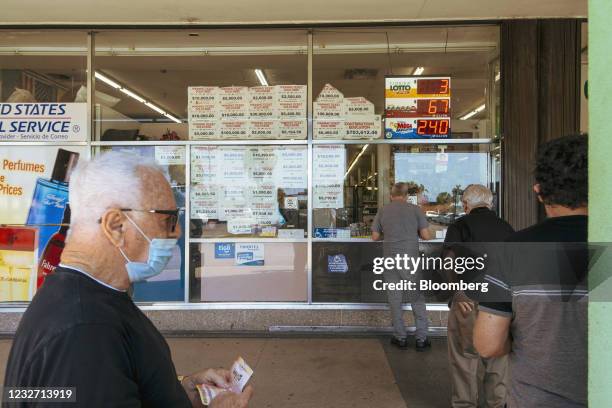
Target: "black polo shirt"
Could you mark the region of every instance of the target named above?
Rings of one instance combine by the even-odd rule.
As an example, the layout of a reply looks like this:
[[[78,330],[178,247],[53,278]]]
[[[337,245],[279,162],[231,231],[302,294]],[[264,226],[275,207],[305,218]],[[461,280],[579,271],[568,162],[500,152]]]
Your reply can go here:
[[[105,286],[81,272],[66,268],[59,267],[45,282],[32,301],[22,318],[13,342],[7,365],[4,385],[16,387],[76,387],[77,403],[65,403],[70,407],[191,407],[186,393],[178,381],[168,345],[165,340],[149,319],[144,315],[127,294]],[[10,404],[3,403],[3,407],[32,406],[26,403]],[[62,405],[55,403],[38,403],[37,406],[57,407]]]
[[[497,216],[495,212],[485,207],[478,207],[470,211],[470,213],[460,218],[448,227],[445,238],[444,245],[444,254],[449,256],[449,251],[452,251],[452,256],[459,257],[480,257],[493,251],[499,246],[497,243],[502,242],[514,232],[513,228],[504,220]],[[484,272],[472,271],[458,276],[453,273],[453,280],[458,280],[459,276],[464,281],[482,281],[484,276]],[[465,293],[472,298],[478,297],[469,292]]]

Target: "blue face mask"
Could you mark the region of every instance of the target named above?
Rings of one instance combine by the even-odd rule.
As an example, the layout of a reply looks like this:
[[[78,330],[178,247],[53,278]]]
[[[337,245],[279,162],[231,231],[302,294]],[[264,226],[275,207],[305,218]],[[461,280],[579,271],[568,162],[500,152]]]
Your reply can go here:
[[[129,259],[121,248],[119,248],[120,252],[127,261],[126,266],[130,282],[137,282],[144,281],[161,273],[167,265],[173,254],[173,250],[177,243],[178,239],[164,239],[156,238],[151,240],[146,235],[130,217],[126,215],[128,219],[134,226],[145,238],[149,243],[149,253],[147,262],[134,262]]]

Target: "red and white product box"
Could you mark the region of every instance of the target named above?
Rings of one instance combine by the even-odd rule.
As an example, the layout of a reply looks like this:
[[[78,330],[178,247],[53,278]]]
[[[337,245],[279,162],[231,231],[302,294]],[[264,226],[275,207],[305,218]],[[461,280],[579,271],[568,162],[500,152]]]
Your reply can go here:
[[[219,121],[219,133],[220,139],[247,139],[249,135],[249,121],[245,120],[234,120],[230,121]]]
[[[190,140],[204,140],[215,139],[219,137],[219,126],[217,121],[203,121],[201,122],[189,123],[189,136]]]
[[[318,101],[313,103],[313,111],[315,119],[334,120],[340,120],[343,116],[343,102],[325,102],[327,101],[320,102]]]
[[[250,93],[248,87],[239,87],[235,86],[233,87],[223,87],[219,88],[219,99],[218,99],[220,103],[248,103],[250,100]]]
[[[317,97],[315,101],[326,102],[342,102],[345,96],[337,89],[330,84],[326,84],[321,91]]]
[[[270,139],[278,137],[278,121],[269,119],[267,120],[251,120],[249,127],[249,139]]]
[[[283,139],[307,139],[307,119],[291,119],[283,120],[278,120],[278,138]]]
[[[218,120],[221,118],[219,108],[217,105],[211,104],[199,104],[197,105],[190,105],[188,108],[188,117],[189,123],[202,122]]]
[[[313,131],[313,135],[315,139],[342,139],[345,134],[345,124],[343,120],[314,120]]]
[[[375,115],[375,111],[374,104],[365,98],[363,97],[353,97],[351,98],[344,98],[343,107],[344,112],[343,113],[344,117],[357,116],[368,116]]]
[[[381,116],[379,115],[370,115],[368,116],[355,116],[345,119],[344,123],[345,131],[345,139],[376,139],[382,137]]]
[[[278,118],[283,119],[306,118],[306,102],[294,101],[279,101],[277,107],[278,105]]]
[[[207,86],[196,86],[192,87],[188,87],[188,106],[204,104],[205,105],[215,105],[218,101],[219,91],[219,87]]]
[[[249,119],[249,106],[247,102],[221,102],[219,105],[219,114],[221,120],[245,120]]]
[[[307,85],[275,85],[275,93],[278,101],[290,101],[301,102],[306,103],[307,95]]]
[[[275,108],[275,103],[272,101],[251,101],[249,107],[249,116],[252,120],[271,119],[277,117],[277,111]]]

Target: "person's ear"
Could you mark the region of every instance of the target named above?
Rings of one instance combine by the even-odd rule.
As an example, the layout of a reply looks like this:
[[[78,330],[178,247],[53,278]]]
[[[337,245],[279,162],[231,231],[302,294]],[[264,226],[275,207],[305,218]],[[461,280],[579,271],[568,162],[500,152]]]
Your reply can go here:
[[[124,226],[125,216],[119,209],[108,209],[102,216],[100,222],[103,233],[112,244],[117,247],[123,246],[124,242],[125,230]]]
[[[533,190],[536,194],[539,202],[543,203],[543,200],[540,194],[541,190],[541,187],[539,183],[537,183],[533,185]]]

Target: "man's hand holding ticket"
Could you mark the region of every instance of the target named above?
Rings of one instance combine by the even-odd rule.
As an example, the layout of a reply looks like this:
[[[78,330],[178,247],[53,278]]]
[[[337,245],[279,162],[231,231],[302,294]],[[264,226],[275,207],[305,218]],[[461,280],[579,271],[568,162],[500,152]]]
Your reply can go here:
[[[253,391],[252,387],[245,387],[252,375],[253,371],[240,356],[233,364],[229,373],[229,383],[227,388],[212,385],[205,383],[196,385],[202,404],[211,408],[221,408],[246,407]],[[244,397],[236,400],[236,394]],[[245,405],[240,405],[242,400]]]

